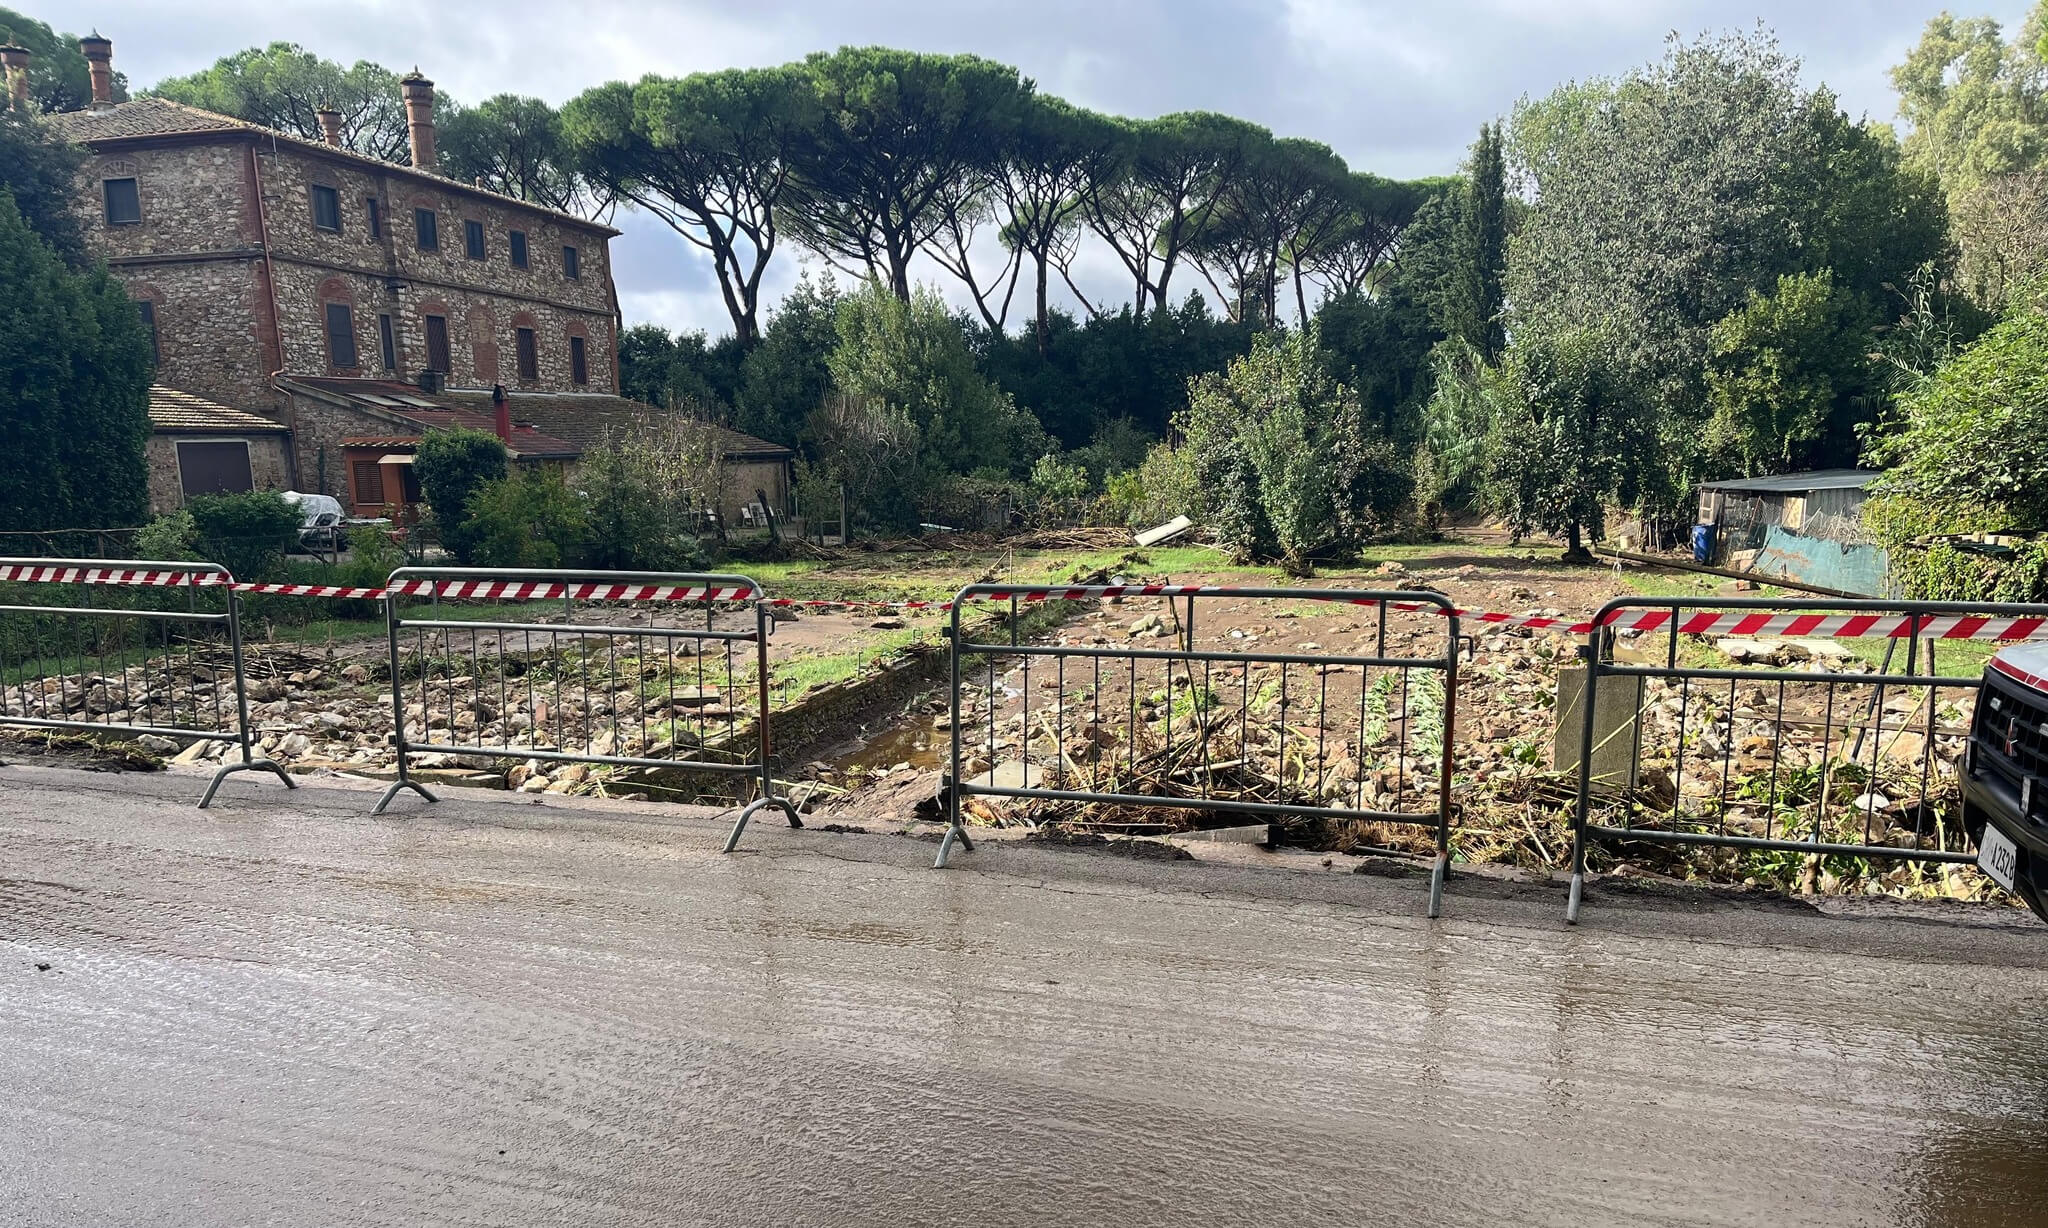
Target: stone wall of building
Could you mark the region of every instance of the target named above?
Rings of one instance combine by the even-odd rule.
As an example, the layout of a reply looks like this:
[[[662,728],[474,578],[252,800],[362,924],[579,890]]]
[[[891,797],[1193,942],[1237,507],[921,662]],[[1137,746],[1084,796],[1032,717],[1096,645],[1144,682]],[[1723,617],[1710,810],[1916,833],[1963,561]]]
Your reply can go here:
[[[270,381],[274,360],[267,335],[268,307],[260,260],[203,260],[174,263],[114,264],[110,268],[135,300],[151,302],[157,327],[159,359],[155,382],[224,404],[275,417],[282,400]]]
[[[256,249],[261,243],[249,186],[248,139],[236,135],[213,143],[129,148],[88,158],[81,169],[76,208],[88,243],[109,258],[186,255]],[[103,181],[116,178],[136,178],[141,220],[132,224],[110,224],[106,217]]]
[[[158,381],[231,405],[278,416],[284,400],[269,383],[272,372],[412,380],[428,365],[427,316],[445,319],[449,343],[448,385],[556,392],[613,390],[616,358],[606,231],[451,183],[426,182],[411,173],[293,142],[265,143],[239,131],[133,145],[89,158],[81,174],[76,210],[90,241],[136,297],[156,305],[161,358]],[[331,363],[325,321],[329,301],[349,304],[357,364],[343,369]],[[104,180],[136,178],[142,221],[110,226],[104,209]],[[313,187],[336,190],[339,230],[315,225]],[[516,331],[533,329],[538,369],[534,379],[519,379]],[[438,223],[437,250],[420,250],[415,208],[433,209]],[[474,219],[484,230],[484,258],[468,257],[464,223]],[[528,267],[511,265],[509,235],[516,229],[527,235]],[[584,338],[586,382],[572,380],[571,336]],[[393,365],[384,365],[379,315],[392,317]],[[564,276],[562,247],[577,248],[580,277]],[[368,201],[378,201],[381,234],[371,234]],[[269,267],[258,256],[267,232],[272,258]]]
[[[374,416],[315,397],[303,394],[291,396],[284,417],[291,429],[299,491],[332,495],[349,507],[353,498],[342,440],[349,437],[408,437],[418,432]]]
[[[611,391],[616,353],[605,232],[486,194],[421,181],[416,175],[296,146],[262,155],[264,189],[274,201],[268,223],[276,260],[287,371],[294,374],[384,376],[377,315],[392,315],[397,378],[411,379],[428,364],[426,316],[441,316],[448,329],[451,386],[488,386],[495,383],[530,391]],[[358,368],[344,371],[330,365],[324,330],[327,301],[349,301],[357,335]],[[314,225],[313,187],[333,187],[339,203],[340,229],[334,232]],[[516,329],[534,329],[538,370],[532,380],[518,379]],[[436,249],[421,250],[416,209],[429,209],[436,217]],[[573,382],[569,336],[585,338],[587,383]],[[509,234],[516,229],[527,235],[528,267],[511,265]],[[465,222],[481,223],[485,246],[479,260],[467,255]],[[564,276],[562,247],[578,249],[579,277]],[[369,199],[378,200],[382,235],[369,234]]]

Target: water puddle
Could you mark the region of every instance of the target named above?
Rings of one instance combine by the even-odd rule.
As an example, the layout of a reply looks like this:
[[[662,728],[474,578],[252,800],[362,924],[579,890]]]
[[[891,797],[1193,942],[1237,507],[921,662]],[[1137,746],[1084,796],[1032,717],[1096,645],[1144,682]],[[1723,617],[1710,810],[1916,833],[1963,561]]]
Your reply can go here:
[[[934,729],[930,715],[913,715],[902,722],[865,737],[840,745],[821,759],[843,776],[884,774],[906,766],[919,771],[937,770],[949,754],[950,740],[944,732]]]

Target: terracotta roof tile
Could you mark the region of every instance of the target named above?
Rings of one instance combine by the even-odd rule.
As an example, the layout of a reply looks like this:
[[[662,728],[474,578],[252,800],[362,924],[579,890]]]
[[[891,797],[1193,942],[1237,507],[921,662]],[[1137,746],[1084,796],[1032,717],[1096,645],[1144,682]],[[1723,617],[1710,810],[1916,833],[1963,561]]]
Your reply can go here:
[[[284,432],[287,428],[281,423],[257,414],[219,404],[193,394],[153,384],[149,390],[148,414],[153,430],[168,432],[215,433]]]

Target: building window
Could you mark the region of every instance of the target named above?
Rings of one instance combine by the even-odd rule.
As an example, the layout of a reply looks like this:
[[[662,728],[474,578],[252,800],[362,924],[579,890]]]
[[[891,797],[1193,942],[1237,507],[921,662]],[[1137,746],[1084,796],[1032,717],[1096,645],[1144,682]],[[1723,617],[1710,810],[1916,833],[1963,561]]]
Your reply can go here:
[[[336,233],[341,231],[338,191],[332,187],[315,184],[310,187],[313,222],[316,228]]]
[[[475,220],[466,220],[464,224],[465,238],[465,252],[468,259],[481,260],[485,258],[485,240],[483,223]]]
[[[513,267],[524,268],[528,267],[527,237],[524,231],[512,230],[509,234],[509,243],[510,263]]]
[[[358,366],[351,307],[343,303],[330,303],[325,305],[325,324],[330,366],[339,369],[354,369]]]
[[[374,196],[365,197],[365,210],[369,235],[372,238],[381,238],[383,234],[380,200]]]
[[[181,490],[185,496],[252,491],[254,487],[248,442],[241,440],[225,441],[179,441],[176,446]]]
[[[451,368],[447,323],[444,316],[426,315],[425,321],[429,369],[446,374],[450,372]]]
[[[585,337],[571,334],[569,342],[571,377],[574,384],[583,385],[588,383],[588,374]]]
[[[352,465],[353,503],[358,507],[381,507],[385,502],[381,467],[375,459],[356,459]]]
[[[538,380],[537,339],[535,330],[528,328],[517,328],[516,334],[517,371],[519,379],[526,381]]]
[[[106,219],[109,225],[139,224],[141,220],[138,180],[133,177],[103,180]]]
[[[395,337],[392,317],[388,314],[379,314],[378,319],[379,337],[383,370],[394,371],[398,368],[396,356]]]
[[[564,277],[571,280],[580,279],[580,259],[578,249],[573,246],[565,245],[562,250],[563,272]]]
[[[417,246],[421,251],[438,251],[437,217],[433,210],[425,208],[415,208],[415,215]]]
[[[159,335],[154,303],[147,300],[142,300],[137,303],[139,313],[149,333],[153,364],[161,365],[161,356]]]

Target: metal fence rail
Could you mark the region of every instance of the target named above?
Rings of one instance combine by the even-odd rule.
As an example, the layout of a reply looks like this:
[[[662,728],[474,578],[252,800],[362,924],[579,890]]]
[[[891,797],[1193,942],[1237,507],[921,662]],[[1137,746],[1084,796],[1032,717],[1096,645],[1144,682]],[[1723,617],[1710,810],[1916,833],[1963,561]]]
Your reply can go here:
[[[1586,642],[1568,921],[1579,917],[1588,850],[1603,840],[1717,846],[1754,852],[1966,863],[1974,861],[1961,821],[1956,767],[1968,735],[1984,649],[1948,644],[1942,655],[1973,663],[1965,674],[1939,674],[1936,645],[1982,633],[1991,619],[2031,620],[2048,614],[2048,606],[1866,600],[1626,598],[1608,603],[1596,616]],[[1739,661],[1707,648],[1698,635],[1727,635]]]
[[[129,560],[0,558],[5,603],[0,605],[0,725],[233,743],[240,758],[217,769],[198,806],[208,807],[227,775],[247,771],[274,772],[290,789],[298,786],[277,764],[254,753],[238,602],[228,570],[215,564]]]
[[[1437,592],[1171,586],[1132,597],[1121,587],[1024,592],[1004,585],[978,584],[961,589],[952,607],[949,824],[934,865],[944,868],[955,845],[973,851],[962,813],[966,798],[989,797],[1157,811],[1197,811],[1425,826],[1433,830],[1435,853],[1428,913],[1438,915],[1449,858],[1459,619],[1449,600]],[[1247,602],[1266,616],[1285,614],[1282,603],[1347,603],[1368,621],[1350,652],[1317,644],[1204,648],[1198,639],[1198,611],[1224,601]],[[1020,601],[1100,598],[1155,610],[1127,631],[1129,643],[1025,642],[1018,632]],[[1009,602],[1008,642],[972,642],[961,612],[976,601]],[[1389,647],[1393,638],[1425,647],[1419,655],[1400,655]],[[1389,612],[1398,602],[1410,611],[1390,637]]]
[[[756,582],[737,575],[401,567],[389,577],[385,598],[398,776],[375,807],[380,815],[403,789],[434,802],[436,796],[413,776],[408,758],[426,753],[595,765],[640,774],[633,788],[687,792],[707,778],[728,780],[742,805],[725,847],[731,851],[754,813],[774,807],[800,828],[795,808],[775,794],[772,775],[767,645],[772,624]]]

